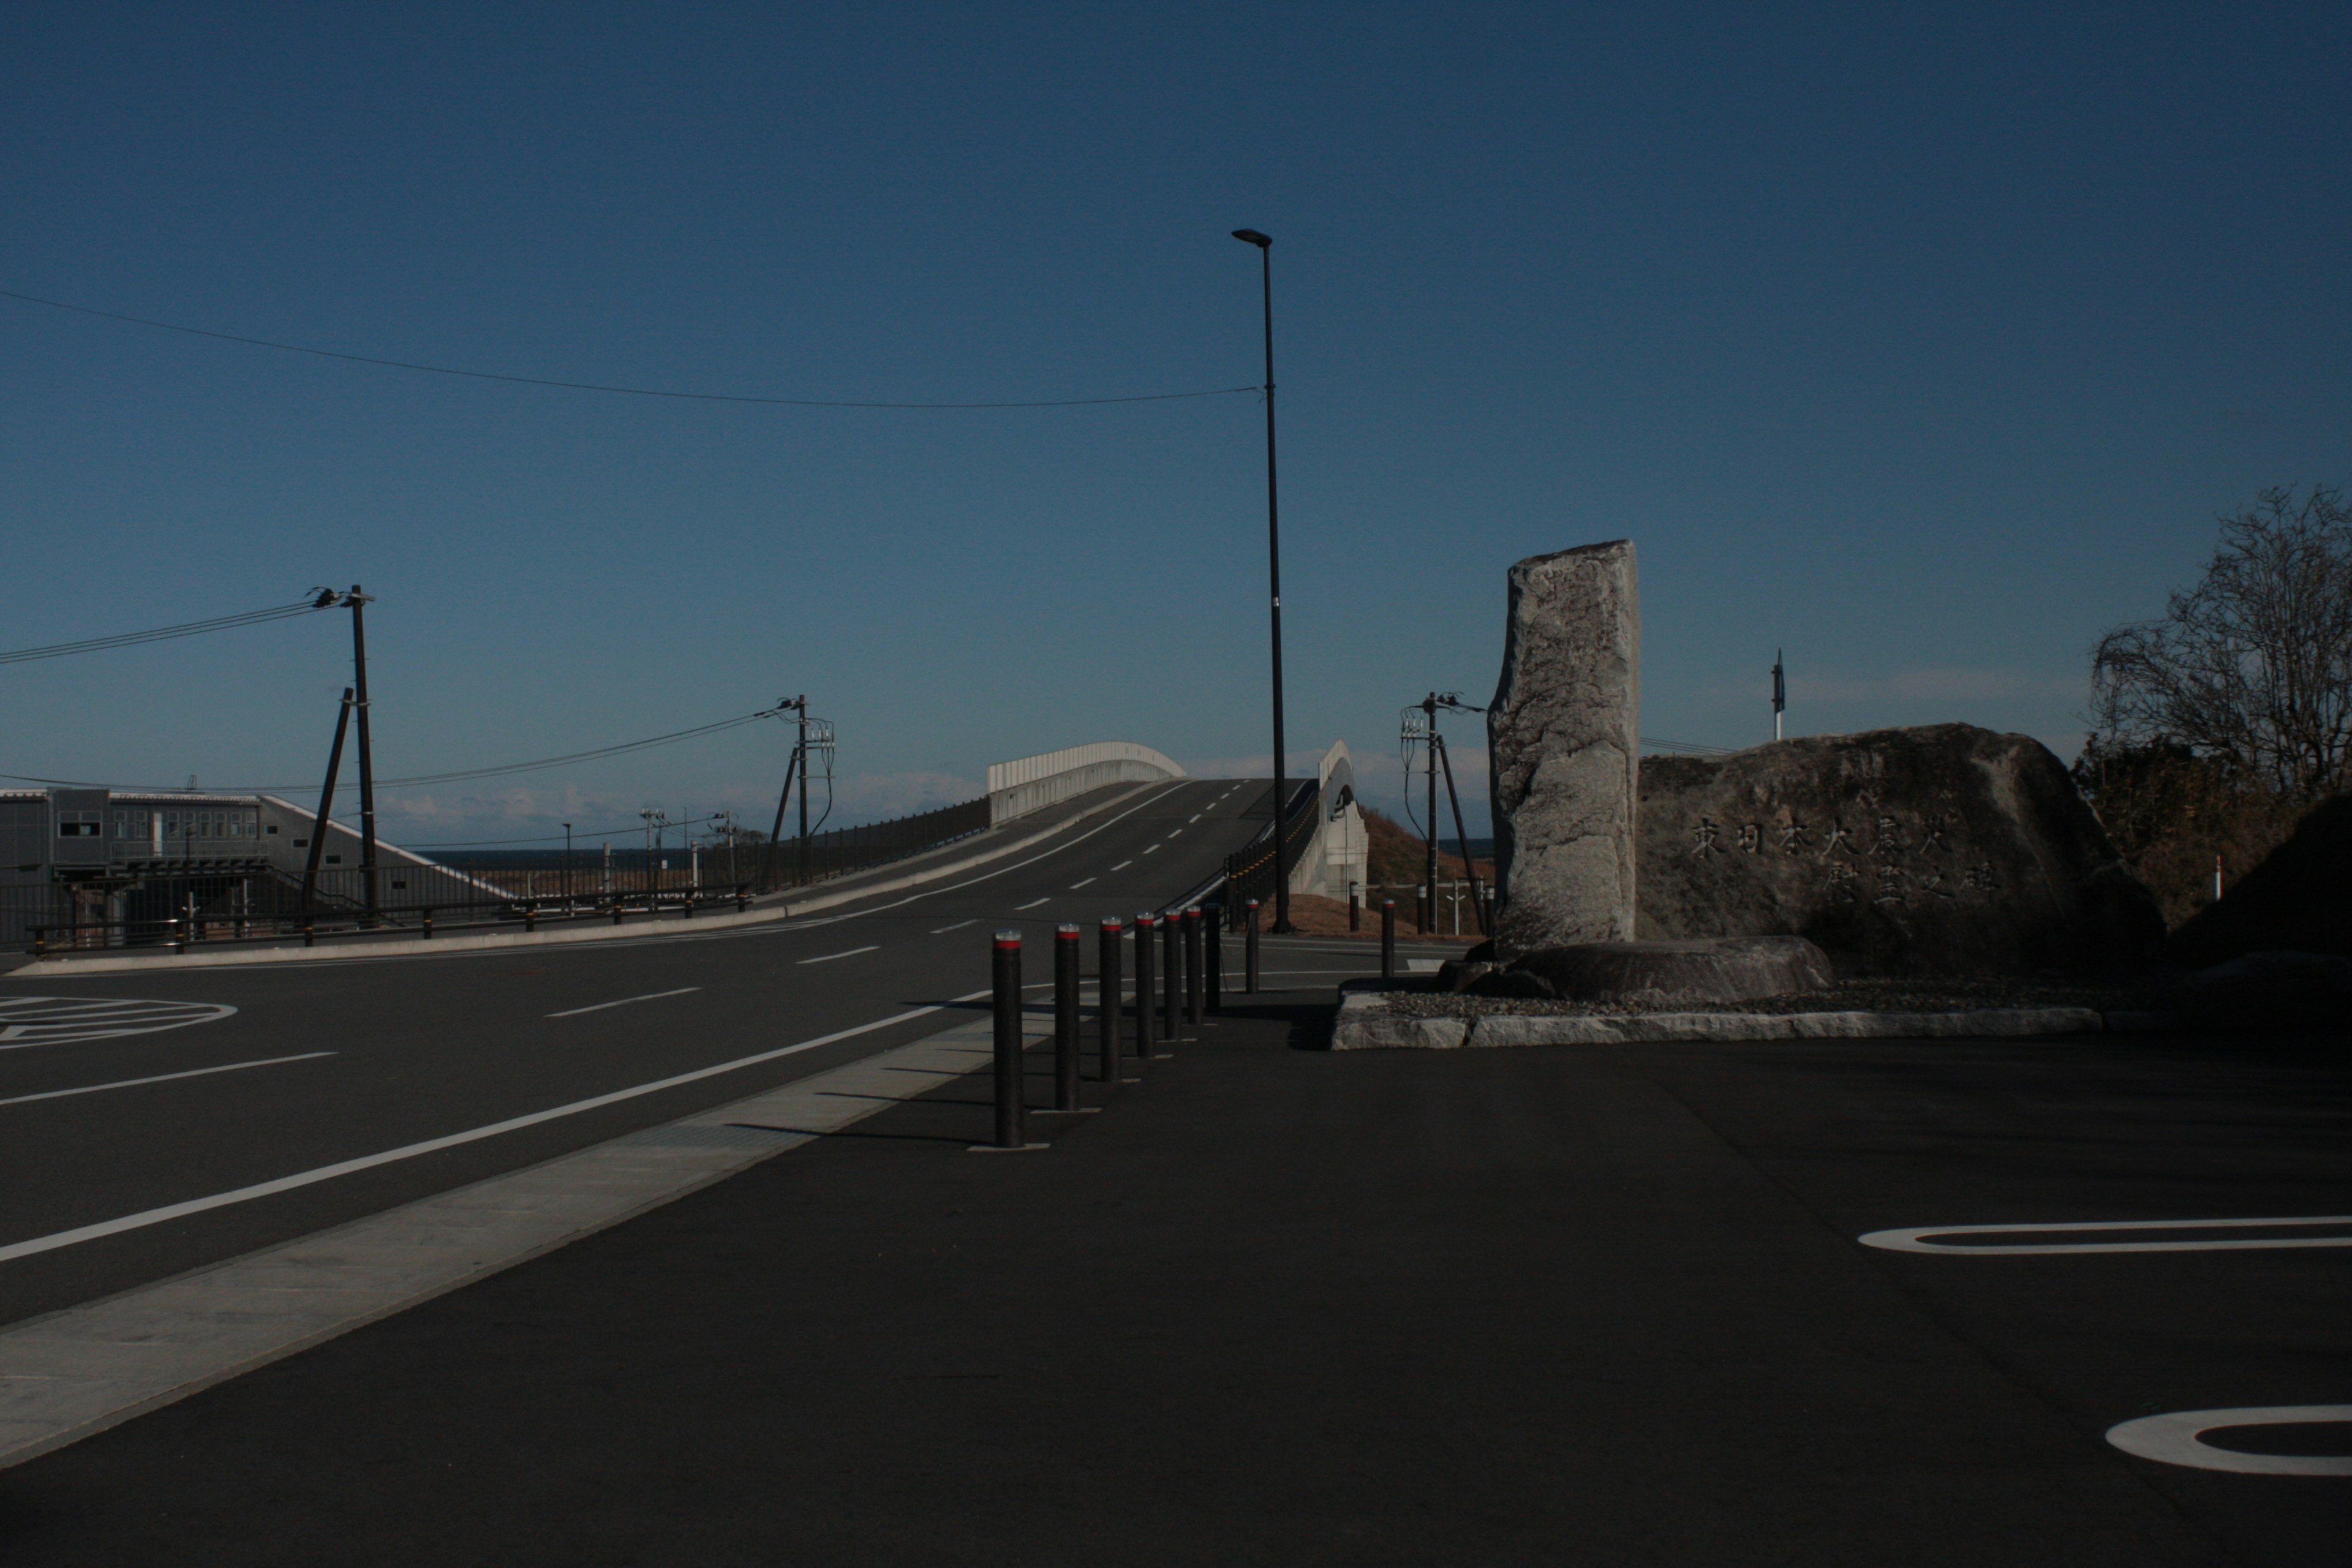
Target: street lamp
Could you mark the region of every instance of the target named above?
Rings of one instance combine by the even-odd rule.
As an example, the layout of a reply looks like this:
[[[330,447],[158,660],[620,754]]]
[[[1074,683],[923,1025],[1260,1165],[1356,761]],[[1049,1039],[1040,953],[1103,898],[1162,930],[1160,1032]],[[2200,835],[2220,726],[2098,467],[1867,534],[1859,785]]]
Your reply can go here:
[[[1266,425],[1266,456],[1268,480],[1268,529],[1271,634],[1276,904],[1273,931],[1289,933],[1287,876],[1284,858],[1286,804],[1279,568],[1278,507],[1276,452],[1276,420],[1270,275],[1270,236],[1245,227],[1233,231],[1233,237],[1257,247],[1261,252],[1265,379],[1264,388]]]

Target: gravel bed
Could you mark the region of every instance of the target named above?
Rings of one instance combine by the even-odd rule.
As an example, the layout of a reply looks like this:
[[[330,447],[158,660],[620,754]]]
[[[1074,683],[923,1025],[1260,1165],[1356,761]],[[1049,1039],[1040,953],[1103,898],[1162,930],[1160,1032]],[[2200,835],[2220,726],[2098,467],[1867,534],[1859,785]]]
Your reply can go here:
[[[1991,978],[1977,980],[1896,980],[1874,978],[1843,981],[1830,989],[1738,1002],[1698,1002],[1661,1006],[1483,996],[1422,989],[1376,993],[1390,1010],[1410,1016],[1469,1018],[1490,1016],[1636,1016],[1663,1012],[1767,1014],[1861,1011],[1931,1013],[2040,1007],[2087,1007],[2103,1011],[2145,1009],[2158,1006],[2145,993],[2126,985]]]

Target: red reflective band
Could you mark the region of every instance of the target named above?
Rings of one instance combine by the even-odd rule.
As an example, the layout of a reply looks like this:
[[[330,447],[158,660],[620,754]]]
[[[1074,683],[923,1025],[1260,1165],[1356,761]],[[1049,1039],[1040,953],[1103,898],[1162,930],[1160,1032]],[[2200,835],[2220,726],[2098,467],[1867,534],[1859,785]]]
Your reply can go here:
[[[1016,951],[1020,948],[1022,942],[1017,939],[1008,939],[998,938],[994,943],[995,947],[1001,951],[1010,950]]]
[[[1117,920],[1106,920],[1101,922],[1101,928],[1106,931],[1118,931],[1123,929],[1122,922]]]

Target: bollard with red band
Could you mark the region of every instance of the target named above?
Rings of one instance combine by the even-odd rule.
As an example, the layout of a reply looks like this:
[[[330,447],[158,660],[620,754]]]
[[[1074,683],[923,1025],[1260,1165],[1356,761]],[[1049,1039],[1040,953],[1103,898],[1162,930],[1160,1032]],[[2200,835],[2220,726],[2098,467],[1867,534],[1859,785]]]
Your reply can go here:
[[[1079,1000],[1082,963],[1081,928],[1074,923],[1056,926],[1055,948],[1055,1110],[1067,1113],[1080,1109],[1079,1069],[1080,1041]]]
[[[1209,1014],[1222,1013],[1222,998],[1223,991],[1223,935],[1224,929],[1223,903],[1213,902],[1203,906],[1204,971],[1204,1007]]]
[[[1181,997],[1183,980],[1182,921],[1179,913],[1172,912],[1161,918],[1163,935],[1162,1013],[1162,1033],[1164,1040],[1171,1046],[1182,1037]]]
[[[1260,989],[1260,901],[1253,899],[1246,901],[1246,923],[1244,943],[1244,993],[1255,994]]]
[[[1100,1081],[1108,1085],[1121,1081],[1120,1057],[1123,991],[1122,923],[1114,917],[1102,920],[1098,935],[1097,980],[1100,1061]]]
[[[992,988],[995,1137],[992,1144],[975,1147],[993,1151],[1015,1151],[1027,1148],[1024,1074],[1023,1042],[1022,934],[1016,928],[996,931],[992,942]]]
[[[1185,965],[1184,1003],[1185,1022],[1195,1029],[1202,1023],[1204,976],[1204,927],[1202,909],[1195,904],[1183,910],[1183,943]]]
[[[1383,899],[1381,906],[1381,977],[1384,980],[1393,977],[1395,966],[1396,906],[1393,899]]]
[[[1155,1057],[1156,1031],[1154,1017],[1156,1006],[1154,946],[1157,918],[1147,911],[1135,917],[1136,967],[1135,1006],[1137,1055],[1139,1060],[1150,1060]]]

